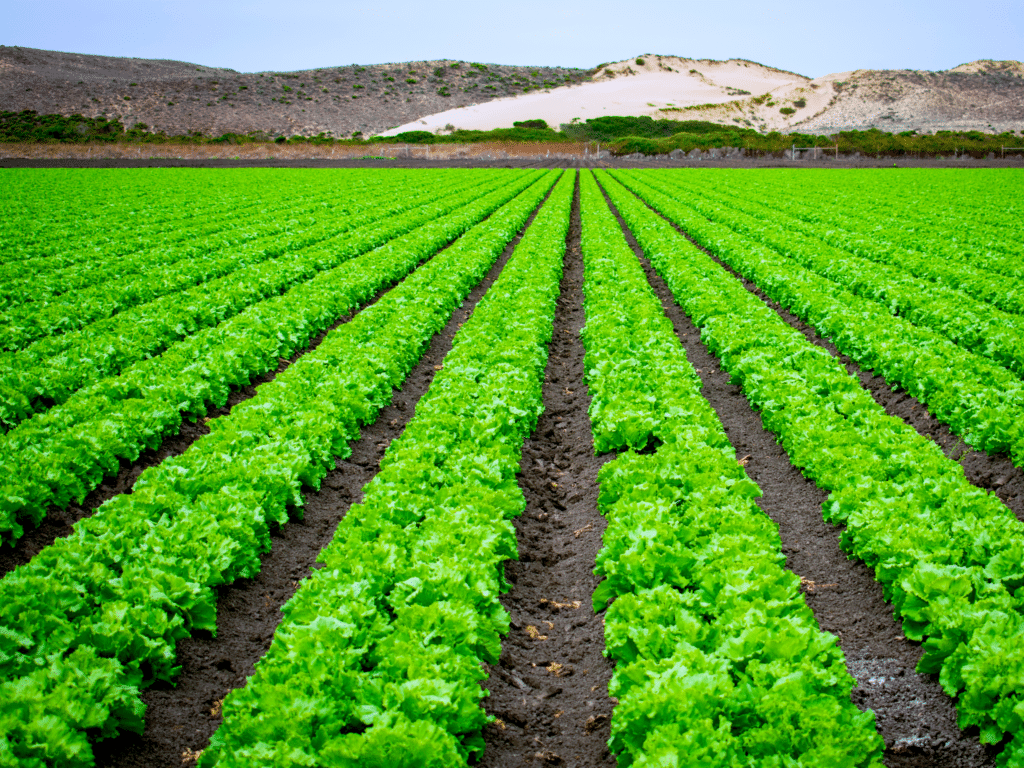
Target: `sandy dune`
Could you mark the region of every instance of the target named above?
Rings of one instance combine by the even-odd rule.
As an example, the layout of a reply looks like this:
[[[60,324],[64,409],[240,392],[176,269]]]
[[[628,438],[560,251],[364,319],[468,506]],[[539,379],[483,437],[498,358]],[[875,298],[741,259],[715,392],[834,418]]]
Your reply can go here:
[[[382,133],[387,136],[413,130],[440,132],[453,128],[485,130],[512,126],[513,121],[542,118],[552,127],[605,115],[646,115],[656,118],[708,120],[766,131],[828,133],[851,128],[881,127],[890,131],[951,129],[1003,130],[1024,128],[1024,67],[1018,62],[974,61],[943,73],[863,70],[831,74],[814,79],[744,60],[712,61],[648,55],[600,67],[590,82],[471,105],[424,117]],[[979,98],[971,89],[999,87],[999,99]],[[999,77],[999,82],[974,83],[977,74]],[[997,111],[978,109],[978,102],[1001,105]]]
[[[450,124],[456,128],[484,130],[511,126],[514,120],[541,118],[553,126],[603,115],[649,115],[656,118],[703,119],[705,111],[717,112],[742,125],[775,129],[791,120],[777,111],[783,105],[809,115],[826,106],[833,95],[829,80],[841,75],[813,81],[800,75],[741,60],[715,61],[648,56],[616,63],[601,67],[591,82],[458,108],[426,117],[383,133],[389,135],[411,130],[439,130]],[[802,98],[807,102],[804,108],[794,108],[791,103]],[[755,98],[770,95],[759,104]]]

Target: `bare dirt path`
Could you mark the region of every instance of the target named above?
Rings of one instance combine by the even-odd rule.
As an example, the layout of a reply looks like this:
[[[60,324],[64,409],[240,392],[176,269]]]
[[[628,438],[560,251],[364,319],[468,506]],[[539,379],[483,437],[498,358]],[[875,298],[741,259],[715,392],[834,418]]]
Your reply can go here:
[[[528,508],[516,523],[520,561],[508,561],[505,571],[514,588],[501,599],[511,616],[511,632],[504,642],[499,664],[490,668],[490,679],[483,682],[491,695],[484,701],[486,710],[500,720],[485,729],[486,749],[480,766],[500,768],[533,764],[588,767],[616,765],[606,746],[613,703],[606,693],[613,665],[603,657],[603,618],[593,612],[591,598],[599,579],[592,572],[606,522],[597,510],[597,471],[612,455],[595,457],[587,409],[591,400],[583,384],[583,347],[579,335],[584,323],[580,238],[579,193],[577,188],[543,390],[545,409],[534,435],[524,444],[520,480]]]
[[[993,756],[979,743],[977,732],[962,732],[957,726],[954,704],[941,688],[936,675],[919,675],[914,669],[921,655],[920,646],[907,640],[871,570],[859,561],[849,559],[839,546],[840,528],[824,521],[820,507],[828,495],[801,474],[743,396],[741,387],[729,383],[730,377],[700,340],[700,331],[676,303],[663,279],[659,277],[625,226],[626,239],[637,254],[690,359],[704,382],[702,393],[716,411],[740,459],[746,460],[746,471],[762,490],[759,507],[777,523],[788,568],[804,579],[803,593],[821,628],[838,636],[849,670],[858,683],[852,698],[859,707],[875,711],[878,730],[886,742],[885,763],[890,768],[971,768],[994,765]],[[828,347],[803,323],[766,298],[750,281],[743,280],[744,286],[819,345]]]

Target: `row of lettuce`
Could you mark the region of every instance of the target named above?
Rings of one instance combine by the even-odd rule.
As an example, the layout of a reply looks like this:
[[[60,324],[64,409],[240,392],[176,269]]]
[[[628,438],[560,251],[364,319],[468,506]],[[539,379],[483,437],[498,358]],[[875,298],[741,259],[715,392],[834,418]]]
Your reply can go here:
[[[989,170],[965,177],[953,170],[902,169],[897,175],[868,170],[848,174],[839,179],[817,171],[805,176],[781,169],[759,177],[747,171],[713,175],[699,171],[692,177],[700,183],[691,188],[732,197],[736,201],[772,200],[774,211],[825,230],[819,234],[861,235],[849,244],[864,247],[866,252],[899,248],[898,255],[903,259],[912,251],[929,253],[956,264],[968,264],[1017,278],[1024,277],[1024,245],[1019,236],[1019,212],[1016,207],[1024,188],[1020,175],[1012,170]],[[939,259],[930,265],[921,263],[922,267],[942,265]],[[970,202],[969,215],[965,215],[965,200]],[[886,179],[880,189],[879,178]]]
[[[612,602],[605,619],[606,653],[617,662],[609,693],[620,701],[613,713],[611,748],[621,766],[777,764],[879,766],[883,743],[874,728],[874,713],[859,711],[849,697],[854,684],[834,636],[820,631],[799,590],[799,577],[786,569],[776,526],[754,503],[761,491],[747,476],[714,411],[700,393],[702,384],[590,173],[582,178],[582,249],[585,267],[585,366],[595,447],[598,452],[627,449],[601,470],[599,506],[608,521],[595,572],[604,577],[594,596],[595,611]]]
[[[25,250],[40,254],[0,264],[3,286],[0,301],[8,313],[21,304],[32,303],[37,310],[70,294],[80,296],[88,303],[94,295],[86,290],[116,280],[119,289],[132,287],[133,292],[120,297],[112,309],[120,312],[155,291],[158,296],[178,289],[177,282],[189,277],[190,260],[200,261],[192,267],[197,281],[203,280],[204,260],[216,255],[237,254],[241,264],[251,263],[296,249],[313,236],[341,232],[358,225],[358,220],[385,213],[380,210],[405,195],[415,196],[454,183],[454,178],[444,183],[435,174],[415,178],[401,171],[389,178],[380,173],[328,176],[316,187],[289,183],[268,184],[256,199],[218,195],[219,190],[197,191],[194,196],[202,202],[187,209],[189,216],[171,213],[181,200],[170,194],[129,212],[119,210],[114,215],[97,217],[104,228],[126,227],[127,231],[107,232],[107,241],[97,238],[92,227],[80,227],[88,233],[81,237],[78,222],[52,227],[50,240],[25,245]],[[68,328],[75,322],[89,322],[89,317],[66,319]],[[160,288],[153,278],[160,275],[168,284]],[[46,214],[34,209],[25,216],[33,218]],[[134,184],[123,184],[124,192],[134,191]],[[245,178],[238,180],[238,187],[248,188]],[[20,312],[29,313],[33,307],[23,307]],[[14,220],[15,227],[25,220]]]
[[[244,386],[257,376],[278,369],[280,359],[289,357],[342,317],[412,270],[419,262],[484,219],[537,179],[539,172],[497,177],[469,189],[459,188],[399,215],[372,222],[324,245],[278,261],[225,286],[227,295],[206,291],[215,309],[234,299],[243,311],[219,323],[221,312],[207,312],[208,327],[186,336],[152,358],[153,348],[184,334],[187,328],[173,327],[155,344],[143,334],[119,325],[58,357],[42,359],[37,367],[18,372],[21,383],[50,385],[49,396],[64,402],[23,421],[0,438],[0,464],[7,472],[0,490],[0,534],[6,542],[19,538],[26,523],[37,524],[50,507],[79,502],[125,459],[131,461],[180,429],[183,417],[195,420],[211,406],[223,407],[233,387]],[[196,294],[191,304],[181,299],[169,314],[190,328],[209,306]],[[137,361],[117,371],[117,351],[133,353]],[[95,367],[66,368],[79,355]],[[167,328],[157,319],[150,327]]]
[[[827,520],[844,525],[841,546],[872,567],[909,638],[924,644],[919,671],[937,674],[948,695],[956,697],[961,727],[978,726],[983,744],[1008,743],[999,756],[999,765],[1016,765],[1024,760],[1024,698],[1018,682],[1024,677],[1024,658],[1017,640],[1024,632],[1024,608],[1019,590],[1024,583],[1024,527],[996,496],[969,483],[960,464],[945,457],[937,445],[882,409],[838,360],[810,342],[667,222],[675,222],[700,242],[702,235],[688,209],[634,175],[601,173],[601,181],[643,249],[684,310],[701,329],[702,338],[758,410],[766,427],[776,434],[795,465],[830,495],[823,507]],[[721,233],[703,244],[727,262],[745,250]]]
[[[251,264],[239,259],[228,274],[134,305],[116,305],[117,313],[70,331],[43,338],[17,351],[0,353],[0,423],[10,428],[29,416],[64,402],[82,388],[129,369],[136,363],[159,354],[178,341],[226,321],[254,304],[282,293],[328,269],[425,224],[503,183],[501,176],[454,179],[448,187],[394,184],[386,186],[361,215],[352,210],[335,215],[334,230],[329,236],[310,245],[296,245],[283,231],[277,240],[271,235]]]
[[[949,202],[951,178],[942,171],[933,176],[926,171],[911,170],[885,188],[902,190],[904,195],[883,202],[866,182],[878,182],[878,176],[871,171],[830,183],[826,174],[811,173],[803,187],[795,187],[789,171],[773,171],[772,179],[780,189],[773,189],[741,172],[736,179],[699,173],[685,179],[676,174],[659,174],[685,190],[760,219],[772,217],[785,228],[876,264],[894,267],[924,281],[959,291],[1008,313],[1023,313],[1022,282],[1024,278],[1024,248],[1015,234],[1019,227],[1013,209],[1024,187],[1013,172],[995,170],[956,184],[957,200],[964,195],[978,201],[976,215],[982,224],[966,216]]]
[[[793,260],[798,265],[837,284],[843,289],[884,306],[888,311],[917,326],[927,328],[1011,371],[1018,378],[1024,377],[1024,315],[1024,281],[972,265],[964,258],[943,258],[924,242],[912,250],[874,239],[867,240],[831,230],[825,235],[820,224],[810,224],[786,213],[786,203],[772,204],[715,195],[676,175],[664,188],[674,199],[719,224]],[[845,248],[832,245],[823,238],[835,241],[846,238]]]
[[[989,315],[994,329],[980,341],[987,356],[971,352],[965,339],[955,338],[944,320],[934,322],[939,331],[927,327],[928,313],[920,296],[915,302],[921,311],[892,314],[902,307],[895,298],[875,300],[847,290],[837,268],[819,263],[818,269],[838,278],[833,281],[798,263],[813,249],[813,243],[801,252],[801,242],[795,237],[790,247],[773,235],[770,226],[750,229],[751,237],[716,220],[735,221],[726,209],[694,200],[683,188],[652,175],[618,174],[619,178],[669,216],[696,241],[809,324],[864,368],[873,370],[893,385],[898,385],[927,405],[930,412],[970,445],[984,451],[1009,453],[1016,467],[1024,466],[1024,384],[1010,359],[1019,359],[1020,344],[1007,320]],[[927,296],[938,305],[957,312],[957,304],[942,304],[948,297],[938,285]],[[981,316],[986,306],[975,303],[976,316]],[[841,255],[832,257],[832,263],[840,262]],[[1007,369],[996,361],[1007,361]],[[871,267],[861,264],[863,273]],[[763,243],[772,240],[774,248]]]
[[[143,728],[140,689],[157,680],[173,680],[177,671],[175,643],[197,629],[215,630],[216,587],[257,572],[260,554],[270,549],[269,528],[301,513],[303,486],[315,488],[338,457],[346,457],[361,425],[372,421],[473,286],[477,285],[559,176],[556,172],[513,176],[512,185],[526,188],[505,204],[491,195],[493,214],[471,228],[465,219],[446,239],[467,231],[376,302],[327,334],[321,343],[225,416],[211,421],[210,431],[183,453],[141,473],[130,495],[116,496],[73,530],[0,581],[0,700],[0,730],[6,738],[4,751],[17,765],[91,765],[90,739]],[[379,261],[391,274],[364,295],[371,295],[397,274],[392,264],[405,264],[406,271],[431,252],[397,240]]]
[[[332,174],[313,176],[300,169],[288,177],[275,170],[234,169],[236,183],[226,184],[221,171],[180,168],[169,174],[164,169],[136,169],[128,176],[113,169],[9,169],[0,208],[10,228],[0,247],[0,275],[5,282],[29,264],[42,271],[65,268],[99,259],[103,261],[113,255],[144,252],[187,242],[193,229],[202,233],[250,225],[255,215],[271,214],[289,203],[299,211],[329,209],[335,186],[350,186],[357,190],[374,179],[373,171],[356,171],[352,176]]]
[[[230,319],[253,304],[282,293],[321,272],[430,221],[473,198],[477,191],[486,192],[500,183],[499,178],[467,180],[439,191],[420,188],[390,187],[391,201],[381,201],[378,210],[339,219],[336,232],[322,242],[296,249],[276,245],[266,259],[240,267],[221,277],[133,306],[120,307],[118,313],[71,331],[45,337],[18,351],[0,353],[0,422],[10,428],[29,416],[64,402],[81,388],[131,368],[135,363],[159,354],[182,339]]]
[[[264,262],[328,240],[349,229],[386,216],[386,201],[392,198],[392,185],[386,184],[367,200],[351,188],[334,192],[346,202],[320,208],[323,213],[314,213],[314,208],[292,212],[285,205],[274,215],[255,214],[250,216],[243,230],[231,229],[211,236],[200,229],[179,248],[153,248],[150,253],[112,254],[106,262],[107,269],[88,270],[80,281],[56,287],[48,296],[35,293],[35,283],[46,285],[51,274],[32,264],[25,265],[21,293],[14,289],[7,293],[9,304],[0,314],[0,349],[17,350],[39,339],[77,329],[125,310],[224,276],[247,266]],[[464,177],[450,182],[466,186],[468,180]],[[203,242],[199,247],[190,245],[198,240]],[[141,268],[133,272],[132,263]]]

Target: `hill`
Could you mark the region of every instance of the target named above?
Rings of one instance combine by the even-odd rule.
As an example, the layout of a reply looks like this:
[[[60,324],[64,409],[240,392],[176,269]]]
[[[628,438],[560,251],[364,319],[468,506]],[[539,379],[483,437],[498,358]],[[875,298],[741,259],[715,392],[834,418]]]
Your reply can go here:
[[[511,125],[512,121],[535,117],[556,125],[608,115],[645,115],[656,119],[703,120],[760,130],[830,134],[845,130],[877,128],[888,132],[954,130],[999,132],[1024,128],[1024,66],[1017,62],[978,61],[944,72],[859,70],[812,78],[742,59],[717,61],[653,55],[600,65],[587,82],[573,88],[538,92],[450,110],[400,126],[388,134],[415,129],[437,131],[450,124],[457,128],[483,130]]]
[[[195,131],[208,135],[261,132],[269,136],[325,134],[336,137],[421,130],[437,133],[455,128],[484,130],[509,127],[517,120],[542,119],[552,126],[608,115],[650,116],[657,119],[704,120],[758,130],[831,134],[842,130],[878,128],[888,132],[949,130],[998,132],[1024,129],[1024,65],[1018,62],[976,61],[942,72],[907,70],[859,70],[813,78],[741,59],[717,61],[650,54],[589,69],[513,66],[449,60],[338,66],[292,72],[244,73],[183,62],[96,56],[0,46],[0,111],[118,118],[128,129],[139,123],[174,136]]]
[[[0,111],[33,110],[41,114],[57,114],[118,119],[129,129],[138,122],[173,135],[196,131],[207,134],[263,132],[271,136],[314,135],[324,132],[339,138],[359,132],[368,135],[450,108],[585,80],[586,71],[557,67],[508,66],[448,60],[341,66],[291,72],[244,73],[183,62],[74,54],[0,45]]]

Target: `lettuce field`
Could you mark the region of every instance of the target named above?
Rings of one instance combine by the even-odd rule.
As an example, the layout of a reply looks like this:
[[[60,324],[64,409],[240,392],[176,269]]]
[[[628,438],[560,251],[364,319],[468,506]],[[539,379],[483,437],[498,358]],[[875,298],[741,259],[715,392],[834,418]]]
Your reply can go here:
[[[1024,767],[1024,176],[1013,170],[391,169],[2,170],[0,206],[0,766],[370,766],[437,768],[452,766],[990,766]]]

